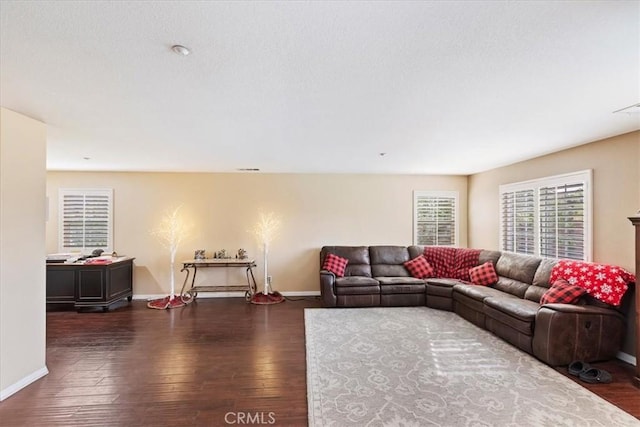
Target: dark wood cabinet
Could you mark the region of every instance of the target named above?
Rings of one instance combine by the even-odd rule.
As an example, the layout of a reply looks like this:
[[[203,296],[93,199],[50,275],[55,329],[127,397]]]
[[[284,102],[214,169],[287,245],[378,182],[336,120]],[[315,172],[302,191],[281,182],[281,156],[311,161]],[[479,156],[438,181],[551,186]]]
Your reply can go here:
[[[72,304],[76,309],[97,307],[106,310],[114,303],[125,298],[131,301],[132,297],[133,271],[133,258],[123,258],[108,264],[101,265],[93,264],[47,264],[46,283],[46,303],[51,304]]]
[[[634,384],[638,387],[640,387],[640,288],[639,290],[640,284],[637,282],[640,282],[640,212],[639,215],[634,217],[629,218],[635,227],[635,258],[636,262],[635,273],[636,277],[635,294],[635,310],[636,352],[636,372],[634,380]]]

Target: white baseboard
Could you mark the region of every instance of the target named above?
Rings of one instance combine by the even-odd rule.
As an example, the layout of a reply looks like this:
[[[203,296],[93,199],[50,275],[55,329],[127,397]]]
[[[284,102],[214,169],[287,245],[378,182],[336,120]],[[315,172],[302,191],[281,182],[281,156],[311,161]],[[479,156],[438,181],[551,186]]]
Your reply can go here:
[[[315,296],[319,296],[321,295],[320,291],[285,291],[280,293],[283,295],[289,297],[296,297]]]
[[[621,351],[616,354],[617,358],[623,361],[632,365],[637,366],[637,358],[627,353]]]
[[[238,297],[244,298],[245,294],[244,292],[198,292],[198,299],[215,298]],[[289,297],[319,296],[321,295],[320,291],[284,291],[280,293],[284,296]],[[134,300],[152,300],[166,297],[166,294],[140,294],[132,296]]]
[[[13,384],[3,390],[0,391],[0,400],[1,402],[22,389],[32,383],[48,374],[49,372],[46,366],[44,366],[36,371]]]

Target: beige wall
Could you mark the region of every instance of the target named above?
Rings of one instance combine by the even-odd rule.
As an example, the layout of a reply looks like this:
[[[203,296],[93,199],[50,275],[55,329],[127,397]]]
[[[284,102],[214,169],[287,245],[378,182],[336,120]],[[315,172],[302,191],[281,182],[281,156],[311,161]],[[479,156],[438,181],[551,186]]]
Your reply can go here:
[[[156,228],[164,212],[171,207],[182,205],[182,213],[194,227],[193,237],[180,248],[177,260],[192,258],[194,249],[206,249],[209,253],[223,249],[234,252],[242,246],[259,262],[256,277],[261,288],[263,267],[259,247],[249,232],[258,218],[258,211],[274,212],[282,218],[282,226],[279,236],[272,244],[269,256],[269,274],[273,276],[273,288],[280,291],[299,292],[319,292],[319,248],[324,245],[363,245],[386,244],[408,245],[412,243],[412,218],[413,190],[454,190],[460,193],[461,247],[466,245],[467,177],[385,175],[246,174],[150,173],[110,173],[48,172],[47,177],[47,192],[50,202],[50,218],[47,224],[47,252],[56,252],[58,243],[58,189],[68,187],[109,187],[114,189],[115,231],[115,250],[119,253],[136,257],[134,295],[154,295],[166,293],[169,289],[168,253],[149,233]],[[242,272],[203,271],[196,283],[240,283],[243,279]],[[178,285],[184,276],[178,273],[177,280]]]
[[[45,241],[46,129],[45,124],[1,107],[0,112],[0,401],[47,373],[45,362],[45,268],[43,260],[45,255]]]
[[[470,176],[468,184],[468,203],[471,208],[468,219],[469,241],[470,247],[493,249],[499,249],[499,208],[498,185],[589,169],[593,169],[593,261],[616,264],[631,271],[635,270],[634,232],[631,224],[627,218],[640,209],[640,131],[631,133],[603,140],[505,167]],[[632,343],[635,336],[632,319],[624,351],[633,355]]]

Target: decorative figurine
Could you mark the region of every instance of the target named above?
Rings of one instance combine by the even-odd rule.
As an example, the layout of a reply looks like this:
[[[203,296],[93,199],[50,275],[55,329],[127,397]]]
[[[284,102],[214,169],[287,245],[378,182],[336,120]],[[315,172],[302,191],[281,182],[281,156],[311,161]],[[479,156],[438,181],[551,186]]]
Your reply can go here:
[[[205,255],[205,250],[195,250],[194,257],[195,260],[203,260],[206,258]]]
[[[236,257],[240,259],[247,259],[247,252],[245,249],[241,248],[239,249],[238,250],[237,255]]]

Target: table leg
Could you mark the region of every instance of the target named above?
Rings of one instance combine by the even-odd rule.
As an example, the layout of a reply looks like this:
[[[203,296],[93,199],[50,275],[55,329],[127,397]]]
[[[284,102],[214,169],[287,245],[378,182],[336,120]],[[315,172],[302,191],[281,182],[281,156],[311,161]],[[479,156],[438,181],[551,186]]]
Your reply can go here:
[[[180,294],[181,296],[184,295],[186,286],[190,273],[189,267],[185,266],[183,266],[183,268],[179,271],[181,272],[185,271],[186,273],[186,274]]]
[[[252,270],[252,266],[250,265],[246,269],[247,281],[249,288],[251,297],[252,296],[257,292],[257,286],[255,278]]]

